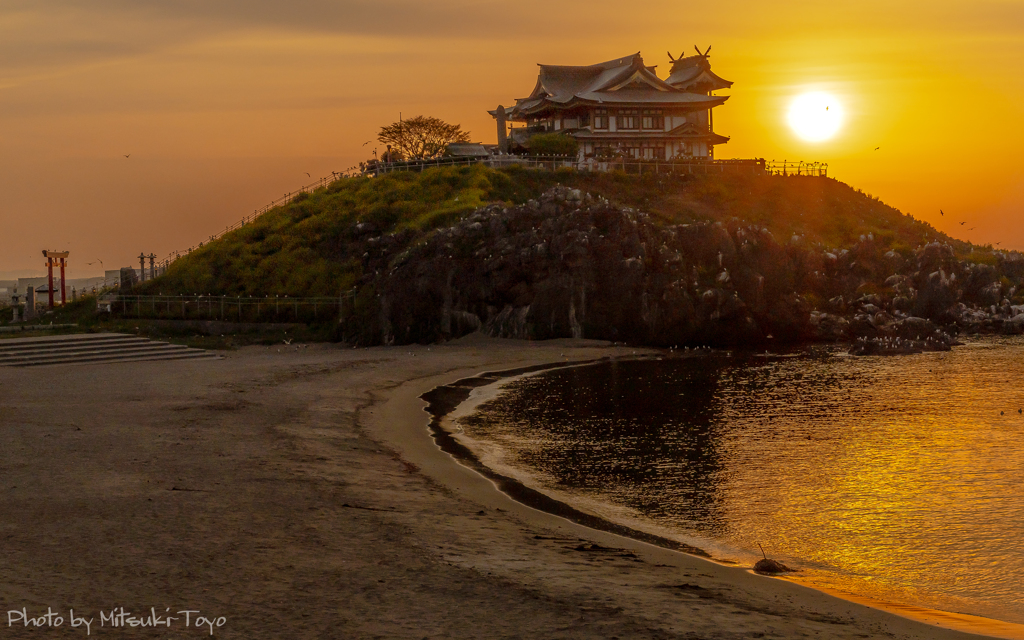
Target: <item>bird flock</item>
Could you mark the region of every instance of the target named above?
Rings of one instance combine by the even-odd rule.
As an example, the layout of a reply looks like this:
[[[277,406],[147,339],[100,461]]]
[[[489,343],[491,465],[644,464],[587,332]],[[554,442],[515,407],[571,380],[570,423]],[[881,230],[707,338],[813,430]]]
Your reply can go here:
[[[968,232],[973,232],[977,227],[973,225],[972,227],[964,229]],[[967,221],[958,221],[959,226],[964,227],[967,223]],[[944,212],[941,208],[939,211],[941,217],[944,217]],[[1002,242],[996,242],[993,246],[999,246]]]

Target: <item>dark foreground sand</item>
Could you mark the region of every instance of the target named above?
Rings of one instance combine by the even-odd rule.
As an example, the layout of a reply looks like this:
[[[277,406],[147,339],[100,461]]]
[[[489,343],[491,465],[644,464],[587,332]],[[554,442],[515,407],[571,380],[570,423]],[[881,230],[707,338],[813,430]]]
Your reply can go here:
[[[91,638],[208,638],[210,626],[196,627],[196,616],[222,621],[211,630],[218,638],[969,638],[805,588],[578,526],[511,501],[486,480],[440,452],[428,437],[420,393],[468,375],[538,363],[633,354],[633,350],[583,342],[529,343],[474,339],[441,347],[343,349],[326,346],[247,348],[218,361],[184,361],[0,370],[0,638],[86,637],[85,625],[71,628],[68,612],[91,619]],[[101,627],[101,613],[122,608],[138,617],[175,615],[169,627]],[[25,627],[20,611],[37,618],[49,609],[63,618],[61,626]]]

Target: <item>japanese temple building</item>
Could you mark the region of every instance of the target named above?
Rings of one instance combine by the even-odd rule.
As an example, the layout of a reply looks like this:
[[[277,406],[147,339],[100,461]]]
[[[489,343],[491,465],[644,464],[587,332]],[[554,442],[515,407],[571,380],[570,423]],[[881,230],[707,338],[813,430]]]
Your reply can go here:
[[[529,137],[538,133],[561,132],[575,137],[579,143],[579,159],[617,157],[668,160],[682,158],[713,159],[715,145],[726,143],[730,139],[713,132],[712,109],[726,102],[729,96],[714,96],[713,91],[730,88],[733,83],[713,74],[706,52],[701,54],[673,59],[670,53],[671,71],[665,81],[658,77],[653,66],[646,66],[640,53],[589,66],[541,65],[536,85],[529,97],[517,99],[514,106],[488,112],[497,119],[499,145],[508,150],[527,146]],[[513,122],[510,137],[506,142],[507,121]]]

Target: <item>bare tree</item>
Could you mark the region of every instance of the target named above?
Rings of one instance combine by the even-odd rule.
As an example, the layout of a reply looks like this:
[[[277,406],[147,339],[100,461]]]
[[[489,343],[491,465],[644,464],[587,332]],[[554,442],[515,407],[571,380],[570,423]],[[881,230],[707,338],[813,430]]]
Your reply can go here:
[[[469,142],[470,133],[461,130],[461,125],[447,123],[437,118],[419,116],[382,127],[378,136],[380,142],[390,146],[393,152],[410,159],[426,159],[437,158],[443,154],[448,144],[459,142]]]

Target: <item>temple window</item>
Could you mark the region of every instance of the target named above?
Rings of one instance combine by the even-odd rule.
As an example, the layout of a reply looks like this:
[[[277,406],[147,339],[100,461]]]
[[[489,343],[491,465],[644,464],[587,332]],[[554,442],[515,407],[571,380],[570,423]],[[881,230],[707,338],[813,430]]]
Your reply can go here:
[[[638,159],[642,157],[642,149],[639,142],[629,141],[627,142],[621,143],[619,149],[624,157],[629,158]]]
[[[642,157],[648,160],[657,159],[662,160],[666,158],[665,144],[662,142],[653,142],[644,141],[642,144]]]
[[[594,129],[607,129],[609,125],[608,114],[608,109],[596,109],[594,112]]]
[[[661,110],[656,110],[646,109],[643,111],[642,122],[642,128],[646,130],[664,130],[664,117]]]
[[[617,129],[639,129],[639,110],[635,109],[622,109],[618,111]]]

